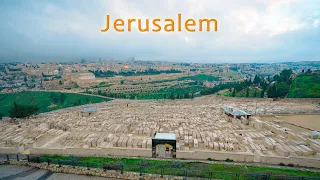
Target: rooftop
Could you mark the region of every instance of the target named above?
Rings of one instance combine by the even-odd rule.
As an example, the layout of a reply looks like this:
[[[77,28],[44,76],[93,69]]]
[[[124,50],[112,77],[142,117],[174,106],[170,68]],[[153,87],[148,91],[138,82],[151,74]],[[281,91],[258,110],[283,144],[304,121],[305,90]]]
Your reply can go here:
[[[166,140],[176,140],[176,135],[172,133],[157,133],[153,139]]]
[[[93,112],[97,111],[97,108],[95,107],[87,107],[83,109],[83,112]]]
[[[237,110],[233,111],[234,116],[235,115],[240,115],[238,116],[245,115],[250,115],[250,114],[242,110]]]
[[[224,106],[223,108],[226,112],[231,114],[234,115],[238,116],[251,115],[245,111],[233,108],[234,107],[228,106]]]

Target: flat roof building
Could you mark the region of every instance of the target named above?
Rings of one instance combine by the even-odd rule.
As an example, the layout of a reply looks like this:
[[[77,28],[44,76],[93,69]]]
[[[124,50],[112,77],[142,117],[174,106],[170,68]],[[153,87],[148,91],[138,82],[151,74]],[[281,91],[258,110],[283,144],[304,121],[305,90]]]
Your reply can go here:
[[[246,117],[244,118],[249,119],[251,115],[252,114],[250,114],[243,110],[236,109],[231,106],[225,106],[221,108],[224,112],[226,114],[229,116],[231,116],[235,118],[241,119],[241,117]]]
[[[86,107],[85,109],[84,107],[80,113],[80,116],[83,117],[91,116],[93,114],[97,111],[97,107]]]
[[[156,133],[154,137],[153,139],[152,137],[152,157],[156,158],[157,157],[158,157],[157,152],[161,152],[158,154],[164,154],[159,156],[160,157],[166,157],[165,154],[167,154],[167,153],[163,151],[166,151],[161,148],[157,150],[158,147],[165,147],[169,145],[171,148],[171,152],[168,152],[168,154],[170,157],[176,158],[176,135],[173,133]]]
[[[172,133],[156,133],[155,137],[152,139],[163,140],[176,140],[176,135]]]

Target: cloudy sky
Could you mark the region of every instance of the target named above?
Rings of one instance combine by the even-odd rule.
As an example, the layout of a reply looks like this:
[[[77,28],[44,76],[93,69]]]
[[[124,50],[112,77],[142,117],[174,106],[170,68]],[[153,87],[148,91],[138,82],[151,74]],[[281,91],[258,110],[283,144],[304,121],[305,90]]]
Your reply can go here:
[[[159,60],[183,62],[215,63],[230,62],[267,62],[300,61],[320,61],[320,0],[187,0],[96,0],[92,1],[86,0],[56,0],[52,1],[40,0],[0,0],[0,62],[13,61],[70,61],[85,58],[91,60],[105,59],[126,60],[130,57],[140,60]],[[105,27],[105,17],[108,13],[112,20],[119,18],[125,19],[132,18],[152,19],[157,17],[162,19],[169,18],[176,19],[178,13],[182,13],[182,20],[189,18],[197,19],[202,18],[216,18],[219,23],[219,32],[177,32],[171,33],[163,32],[155,33],[151,32],[145,33],[140,33],[135,25],[132,32],[121,33],[110,30],[104,34],[99,31]]]

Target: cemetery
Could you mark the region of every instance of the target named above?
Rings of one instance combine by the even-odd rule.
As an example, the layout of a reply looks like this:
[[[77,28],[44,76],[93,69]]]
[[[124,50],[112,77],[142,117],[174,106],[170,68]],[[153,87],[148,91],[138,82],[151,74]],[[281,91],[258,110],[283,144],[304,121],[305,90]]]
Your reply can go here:
[[[211,159],[216,160],[232,160],[236,162],[256,162],[279,165],[281,163],[309,167],[315,167],[320,168],[320,133],[314,130],[288,126],[283,121],[276,118],[267,121],[260,118],[261,115],[287,113],[293,114],[302,111],[315,114],[319,113],[319,109],[310,102],[281,102],[269,100],[254,100],[226,99],[215,97],[202,98],[192,100],[158,101],[117,100],[58,110],[41,114],[24,119],[14,121],[8,118],[0,121],[0,153],[11,153],[88,156],[120,156],[159,158],[169,158],[203,160]]]

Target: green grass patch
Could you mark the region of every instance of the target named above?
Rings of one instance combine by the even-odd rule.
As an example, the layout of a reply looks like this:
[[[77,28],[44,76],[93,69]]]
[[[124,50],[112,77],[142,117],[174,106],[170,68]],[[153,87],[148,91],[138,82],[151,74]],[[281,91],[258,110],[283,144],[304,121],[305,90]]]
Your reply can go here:
[[[289,91],[288,96],[290,98],[320,98],[320,75],[315,74],[311,75],[300,75],[295,78]]]
[[[78,166],[86,166],[89,162],[91,167],[102,168],[106,165],[111,166],[116,166],[122,163],[124,171],[140,172],[141,165],[145,165],[142,169],[143,173],[161,174],[161,168],[164,168],[164,174],[169,175],[174,175],[183,176],[185,171],[187,171],[189,177],[208,177],[228,179],[234,179],[236,172],[240,174],[240,179],[253,179],[255,178],[250,178],[245,174],[264,174],[275,175],[298,176],[305,176],[320,177],[320,172],[313,172],[290,169],[278,168],[255,166],[235,165],[229,164],[214,164],[198,162],[191,162],[171,160],[154,160],[139,158],[122,158],[100,157],[86,157],[64,156],[58,156],[46,155],[42,157],[42,161],[46,163],[46,158],[57,160],[51,162],[57,162],[58,159],[63,160],[74,160]]]
[[[219,79],[219,77],[209,75],[205,74],[198,74],[194,76],[185,76],[177,79],[180,81],[185,80],[203,81],[218,81]]]
[[[70,107],[74,106],[87,104],[92,103],[99,103],[105,101],[109,101],[109,99],[107,98],[92,96],[80,94],[71,93],[49,92],[19,92],[21,93],[5,94],[0,94],[0,112],[4,114],[4,116],[9,116],[8,110],[13,107],[14,102],[25,105],[34,105],[40,108],[39,112],[48,112],[54,110]],[[61,102],[59,99],[62,93],[64,96]],[[51,97],[55,96],[57,100],[55,100]]]

